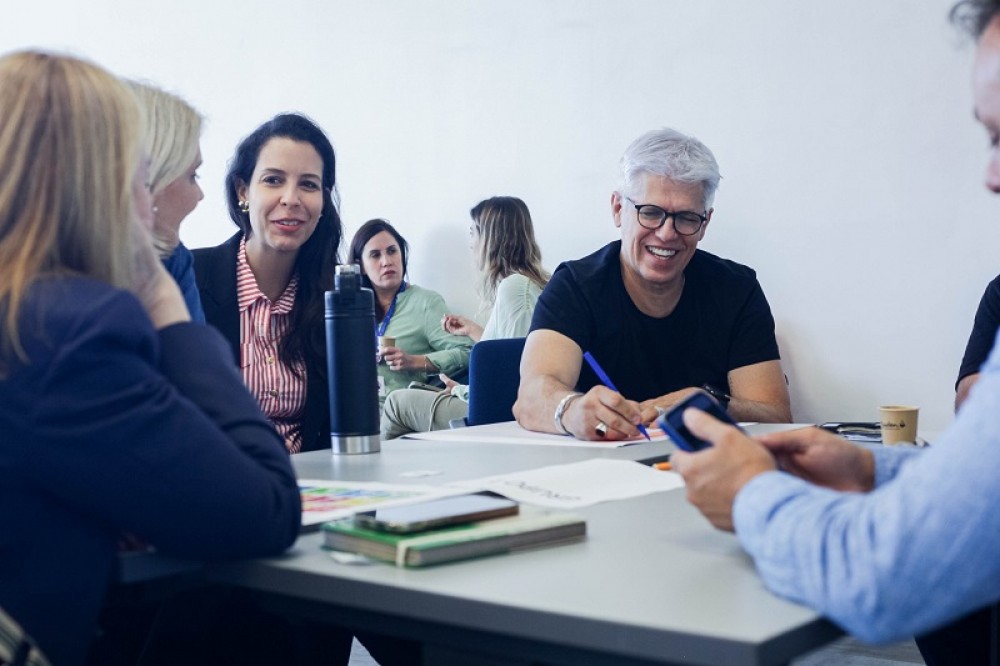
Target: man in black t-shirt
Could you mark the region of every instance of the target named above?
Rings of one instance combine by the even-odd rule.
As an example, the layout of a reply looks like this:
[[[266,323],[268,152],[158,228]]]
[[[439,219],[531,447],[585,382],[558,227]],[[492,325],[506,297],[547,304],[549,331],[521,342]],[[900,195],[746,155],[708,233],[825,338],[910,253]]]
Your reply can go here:
[[[621,160],[622,184],[611,196],[613,218],[622,238],[587,257],[560,265],[538,301],[521,363],[521,383],[514,413],[520,425],[531,430],[567,433],[581,439],[620,439],[638,436],[637,424],[653,422],[659,409],[666,409],[706,384],[718,395],[730,394],[729,413],[740,421],[791,422],[791,412],[769,307],[752,269],[696,249],[714,213],[711,206],[720,176],[714,156],[702,142],[670,129],[648,132],[631,144]],[[583,365],[583,353],[589,351],[622,393],[604,386],[590,368]]]
[[[988,285],[983,295],[975,316],[973,329],[970,335],[960,369],[956,386],[955,409],[957,413],[973,385],[978,380],[980,366],[984,363],[993,347],[1000,324],[1000,276],[996,276]]]

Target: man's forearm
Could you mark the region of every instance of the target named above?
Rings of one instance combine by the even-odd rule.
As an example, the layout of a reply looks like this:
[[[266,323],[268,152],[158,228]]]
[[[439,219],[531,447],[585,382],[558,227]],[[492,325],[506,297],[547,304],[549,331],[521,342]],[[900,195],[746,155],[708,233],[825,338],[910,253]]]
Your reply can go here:
[[[513,407],[513,412],[518,424],[528,430],[564,434],[557,428],[554,417],[556,410],[565,397],[575,392],[573,388],[565,385],[550,377],[539,377],[521,385],[518,394],[518,398]]]
[[[729,403],[727,412],[734,420],[745,422],[778,423],[791,423],[793,419],[790,407],[787,403],[776,404],[760,402],[732,397]]]

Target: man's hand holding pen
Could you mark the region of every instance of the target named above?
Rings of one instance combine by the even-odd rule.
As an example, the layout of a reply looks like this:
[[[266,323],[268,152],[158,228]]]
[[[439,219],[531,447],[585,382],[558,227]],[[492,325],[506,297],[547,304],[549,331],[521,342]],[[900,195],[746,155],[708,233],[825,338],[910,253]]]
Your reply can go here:
[[[641,434],[636,424],[652,421],[655,417],[655,409],[652,418],[642,421],[644,413],[637,402],[628,400],[615,391],[599,384],[572,401],[565,410],[561,418],[564,428],[577,439],[593,441],[617,441],[636,438]]]
[[[590,352],[584,352],[583,359],[590,367],[598,377],[604,386],[613,392],[620,395],[617,387]],[[634,429],[647,440],[651,439],[644,425],[645,421],[642,420],[642,415],[640,410],[639,420],[630,420],[630,426],[634,424]],[[606,438],[609,432],[611,426],[607,423],[603,421],[598,421],[595,430],[599,437]],[[633,405],[638,406],[638,404],[628,400]],[[625,432],[620,429],[619,432]]]

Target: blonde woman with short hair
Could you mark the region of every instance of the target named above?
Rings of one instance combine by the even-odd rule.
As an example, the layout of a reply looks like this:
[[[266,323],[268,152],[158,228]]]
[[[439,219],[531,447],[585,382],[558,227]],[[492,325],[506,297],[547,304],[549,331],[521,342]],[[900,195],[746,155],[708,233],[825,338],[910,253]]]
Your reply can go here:
[[[202,162],[200,147],[202,117],[193,107],[180,97],[147,83],[130,81],[129,85],[136,97],[145,117],[144,147],[150,162],[150,187],[153,198],[153,229],[154,243],[168,271],[179,285],[193,320],[203,322],[205,318],[195,279],[192,252],[180,241],[179,229],[182,222],[194,209],[203,198],[203,192],[198,182],[198,171]]]

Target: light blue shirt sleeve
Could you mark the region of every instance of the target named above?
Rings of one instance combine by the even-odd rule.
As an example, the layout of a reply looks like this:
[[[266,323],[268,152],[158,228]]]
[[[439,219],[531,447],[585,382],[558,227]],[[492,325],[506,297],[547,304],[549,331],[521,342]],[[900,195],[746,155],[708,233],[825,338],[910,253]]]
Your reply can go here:
[[[925,632],[1000,599],[1000,362],[996,345],[982,374],[951,428],[928,449],[880,447],[876,456],[876,489],[868,494],[844,493],[819,488],[782,472],[770,472],[757,476],[740,491],[734,504],[735,529],[744,547],[752,557],[766,585],[777,594],[812,607],[860,639],[870,642],[889,642]]]

